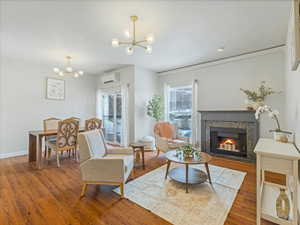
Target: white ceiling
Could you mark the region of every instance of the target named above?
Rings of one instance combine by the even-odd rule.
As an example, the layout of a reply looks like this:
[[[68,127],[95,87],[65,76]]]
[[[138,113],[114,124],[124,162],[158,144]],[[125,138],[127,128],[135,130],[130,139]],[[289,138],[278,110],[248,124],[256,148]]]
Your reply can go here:
[[[181,66],[239,54],[250,51],[267,48],[285,43],[290,5],[290,1],[284,0],[272,0],[230,1],[226,0],[218,1],[104,1],[87,0],[83,1],[78,0],[60,1],[29,1],[1,1],[1,35],[2,47],[1,52],[3,56],[17,59],[47,63],[50,67],[64,63],[64,56],[71,54],[74,58],[74,64],[92,74],[96,74],[126,64],[135,64],[156,71],[161,71]],[[153,45],[153,52],[150,56],[141,49],[137,49],[134,55],[126,56],[124,47],[116,48],[111,48],[111,38],[125,39],[123,32],[129,25],[129,17],[134,14],[138,15],[137,32],[138,37],[143,38],[146,34],[151,33],[155,34],[156,41]],[[225,51],[220,53],[216,49],[225,45]]]

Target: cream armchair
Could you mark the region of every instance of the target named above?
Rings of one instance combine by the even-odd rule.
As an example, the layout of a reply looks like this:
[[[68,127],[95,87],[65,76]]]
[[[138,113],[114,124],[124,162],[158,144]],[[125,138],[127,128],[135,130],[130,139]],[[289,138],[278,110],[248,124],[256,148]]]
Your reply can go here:
[[[92,130],[79,134],[78,140],[79,144],[80,158],[80,165],[81,177],[83,181],[83,186],[81,194],[82,198],[85,194],[88,184],[101,184],[116,185],[120,185],[121,197],[124,197],[124,185],[132,170],[134,165],[134,160],[133,151],[131,148],[117,147],[112,147],[110,148],[106,145],[103,134],[101,130]]]
[[[155,125],[154,130],[155,135],[156,139],[157,155],[159,155],[160,151],[165,152],[178,148],[181,146],[188,144],[190,142],[189,138],[181,137],[177,135],[177,131],[176,126],[168,122],[160,122]]]

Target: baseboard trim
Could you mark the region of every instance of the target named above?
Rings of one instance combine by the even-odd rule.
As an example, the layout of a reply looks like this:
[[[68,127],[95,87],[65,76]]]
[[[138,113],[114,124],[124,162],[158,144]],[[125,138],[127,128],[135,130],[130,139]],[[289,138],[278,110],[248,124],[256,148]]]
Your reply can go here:
[[[0,155],[0,159],[10,158],[13,157],[27,155],[28,152],[26,151],[18,151],[20,152],[5,153],[1,153]]]

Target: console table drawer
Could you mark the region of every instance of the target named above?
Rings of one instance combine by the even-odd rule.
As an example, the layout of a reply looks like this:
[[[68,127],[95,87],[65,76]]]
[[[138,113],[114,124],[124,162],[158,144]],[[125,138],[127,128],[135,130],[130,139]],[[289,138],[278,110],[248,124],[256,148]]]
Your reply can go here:
[[[261,168],[262,170],[271,171],[279,173],[288,175],[292,175],[293,173],[293,161],[291,160],[286,159],[274,158],[263,156],[261,158]]]

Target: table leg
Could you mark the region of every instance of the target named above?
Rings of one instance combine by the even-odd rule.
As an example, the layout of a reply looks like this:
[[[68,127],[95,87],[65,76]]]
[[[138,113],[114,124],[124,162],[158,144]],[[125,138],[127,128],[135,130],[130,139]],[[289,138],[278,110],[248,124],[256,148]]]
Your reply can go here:
[[[29,138],[28,153],[28,162],[31,163],[36,162],[37,157],[36,159],[37,153],[36,154],[37,147],[36,147],[37,145],[36,140],[37,140],[35,135],[29,134]]]
[[[189,173],[188,168],[188,164],[185,164],[186,170],[186,193],[188,193],[188,171]]]
[[[145,165],[144,154],[144,147],[141,147],[142,155],[142,161],[143,171],[145,169]]]
[[[208,163],[205,163],[206,170],[208,177],[210,185],[211,184],[212,184],[210,173]]]
[[[167,167],[165,177],[166,180],[168,175],[168,174],[171,162],[169,159],[167,162]]]

